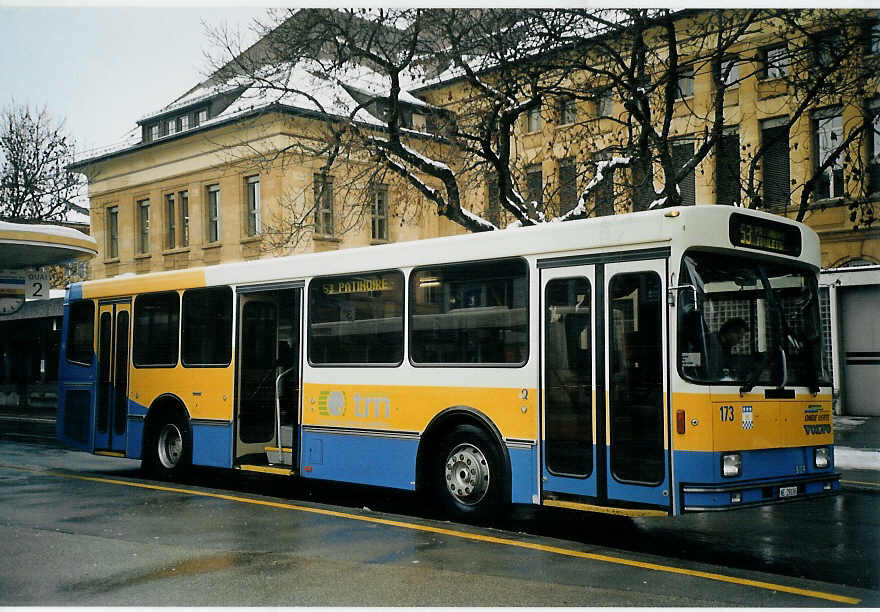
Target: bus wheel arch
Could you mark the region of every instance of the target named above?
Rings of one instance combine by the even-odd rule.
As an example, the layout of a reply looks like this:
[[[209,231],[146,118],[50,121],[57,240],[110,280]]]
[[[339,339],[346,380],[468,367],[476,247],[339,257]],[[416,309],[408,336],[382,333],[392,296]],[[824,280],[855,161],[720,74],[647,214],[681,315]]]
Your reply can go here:
[[[418,489],[438,501],[447,513],[459,518],[484,519],[490,517],[511,501],[511,472],[510,459],[499,431],[489,418],[475,409],[464,406],[456,406],[447,409],[435,416],[423,433],[418,451],[416,480]]]
[[[143,439],[142,468],[149,473],[167,479],[178,477],[190,467],[192,459],[192,430],[189,413],[181,399],[172,394],[163,394],[155,399],[151,405],[145,420]]]

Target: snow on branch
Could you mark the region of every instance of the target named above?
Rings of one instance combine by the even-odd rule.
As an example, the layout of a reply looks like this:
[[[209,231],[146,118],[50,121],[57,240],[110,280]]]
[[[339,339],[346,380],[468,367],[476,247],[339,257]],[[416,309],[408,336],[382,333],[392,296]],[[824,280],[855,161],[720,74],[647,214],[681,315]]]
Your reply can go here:
[[[596,187],[605,180],[605,172],[610,172],[617,168],[627,167],[631,166],[634,157],[614,157],[610,160],[605,160],[601,161],[596,164],[596,173],[592,180],[588,183],[582,192],[575,207],[561,216],[554,218],[552,222],[561,222],[584,215],[586,212],[586,201]]]

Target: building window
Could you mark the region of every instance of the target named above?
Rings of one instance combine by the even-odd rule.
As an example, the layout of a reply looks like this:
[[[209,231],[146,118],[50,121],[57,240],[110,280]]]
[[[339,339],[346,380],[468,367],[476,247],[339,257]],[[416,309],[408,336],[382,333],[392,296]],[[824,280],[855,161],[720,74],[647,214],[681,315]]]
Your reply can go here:
[[[149,127],[150,140],[153,141],[160,139],[160,131],[159,124],[155,124]]]
[[[118,206],[107,207],[107,226],[106,230],[107,242],[107,257],[110,259],[116,259],[119,257],[118,246],[118,220],[119,210]]]
[[[600,118],[607,118],[613,116],[613,97],[611,88],[606,88],[599,91],[597,98],[597,113]]]
[[[694,90],[694,70],[692,66],[679,67],[677,80],[678,88],[678,98],[681,99],[687,98],[693,96]]]
[[[527,112],[527,132],[532,133],[540,131],[542,129],[541,104]]]
[[[880,21],[874,21],[869,24],[867,36],[868,52],[875,55],[880,54]]]
[[[836,32],[826,32],[813,37],[813,50],[816,64],[821,67],[830,67],[838,63],[838,55],[841,50],[841,40],[840,35]]]
[[[166,125],[167,129],[167,134],[170,135],[174,134],[177,130],[177,123],[176,119],[172,119],[167,121]]]
[[[738,205],[740,201],[740,146],[739,133],[735,127],[724,132],[716,147],[716,204],[731,205]]]
[[[682,141],[671,144],[670,151],[674,168],[677,171],[682,168],[692,160],[694,153],[694,143],[691,141]],[[682,205],[695,205],[695,170],[691,170],[678,184]]]
[[[535,202],[536,208],[540,208],[543,200],[543,181],[542,168],[537,164],[526,169],[526,177],[528,196],[531,200]]]
[[[207,233],[206,238],[209,243],[219,242],[220,236],[220,190],[219,185],[209,185],[207,189],[206,225]]]
[[[189,246],[190,234],[190,222],[188,210],[188,191],[181,191],[179,194],[179,203],[180,219],[181,237],[180,246],[185,247]]]
[[[737,86],[739,82],[739,59],[735,57],[731,57],[722,61],[721,66],[721,77],[723,80],[724,86],[728,88]]]
[[[175,194],[168,194],[165,196],[166,204],[166,249],[173,249],[176,247],[177,229]]]
[[[325,174],[315,174],[313,177],[315,209],[315,227],[314,232],[319,235],[332,236],[334,227],[333,208],[333,177]]]
[[[763,177],[763,194],[765,206],[769,208],[778,207],[786,207],[790,202],[790,158],[788,118],[783,117],[761,121],[761,137],[764,150],[762,165]]]
[[[559,112],[560,116],[560,124],[574,124],[577,120],[577,102],[575,98],[567,96],[561,99]]]
[[[412,362],[420,364],[453,364],[469,367],[491,364],[523,365],[528,359],[528,265],[522,258],[436,266],[415,270],[410,276],[410,354]]]
[[[247,236],[258,236],[261,232],[261,212],[260,181],[259,176],[251,176],[246,178],[247,206]]]
[[[869,179],[868,189],[869,193],[875,193],[880,192],[880,98],[875,98],[868,102],[868,114],[870,122],[868,133],[868,169]]]
[[[832,108],[818,111],[813,114],[814,169],[818,170],[832,155],[842,142],[842,119],[839,108]],[[815,190],[815,198],[823,199],[843,196],[843,155],[839,153],[833,163],[822,172]]]
[[[761,77],[768,79],[781,78],[787,76],[789,71],[789,64],[790,60],[787,47],[783,45],[766,48],[762,50],[762,60]]]
[[[358,274],[354,276],[320,277],[311,281],[309,288],[309,328],[308,349],[309,359],[312,364],[328,365],[335,364],[360,364],[399,365],[403,360],[403,343],[404,279],[401,271],[389,271]]]
[[[183,115],[179,118],[180,124],[180,131],[184,131],[190,128],[190,115]]]
[[[564,214],[574,209],[577,205],[578,201],[577,176],[576,163],[574,159],[568,158],[561,161],[558,168],[559,176],[559,190],[560,214]]]
[[[388,190],[387,186],[381,185],[375,191],[372,201],[371,220],[371,239],[388,241],[388,227],[387,223],[388,213]]]
[[[148,198],[137,202],[138,220],[138,253],[143,254],[149,253],[150,249],[150,202]]]

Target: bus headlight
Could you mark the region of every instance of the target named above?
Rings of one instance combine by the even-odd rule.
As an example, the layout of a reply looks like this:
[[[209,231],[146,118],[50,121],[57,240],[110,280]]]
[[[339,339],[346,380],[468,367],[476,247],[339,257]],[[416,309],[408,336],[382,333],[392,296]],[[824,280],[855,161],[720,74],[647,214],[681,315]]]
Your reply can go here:
[[[829,467],[831,459],[831,451],[829,447],[818,447],[814,449],[814,464],[816,468],[821,469]]]
[[[739,476],[741,472],[741,455],[738,453],[731,453],[722,455],[722,476],[726,478],[730,478]]]

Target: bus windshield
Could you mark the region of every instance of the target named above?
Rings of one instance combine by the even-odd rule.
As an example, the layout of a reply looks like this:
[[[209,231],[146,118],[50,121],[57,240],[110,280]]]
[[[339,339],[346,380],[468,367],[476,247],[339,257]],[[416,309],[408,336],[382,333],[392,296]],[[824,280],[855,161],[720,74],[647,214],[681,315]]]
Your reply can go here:
[[[678,368],[684,378],[698,383],[739,385],[745,393],[757,385],[774,386],[806,386],[815,391],[828,379],[822,368],[818,286],[815,274],[808,269],[794,265],[767,262],[730,254],[690,251],[683,257],[678,292]]]

